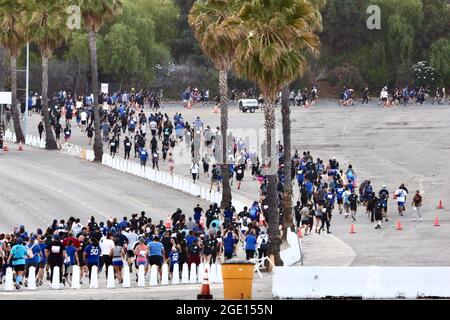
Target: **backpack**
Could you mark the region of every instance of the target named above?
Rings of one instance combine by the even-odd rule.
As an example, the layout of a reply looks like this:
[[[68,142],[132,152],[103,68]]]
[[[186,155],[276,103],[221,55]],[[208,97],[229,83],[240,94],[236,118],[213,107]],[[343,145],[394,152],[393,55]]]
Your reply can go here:
[[[252,219],[255,219],[257,216],[257,209],[256,207],[252,207],[249,211],[249,214]]]

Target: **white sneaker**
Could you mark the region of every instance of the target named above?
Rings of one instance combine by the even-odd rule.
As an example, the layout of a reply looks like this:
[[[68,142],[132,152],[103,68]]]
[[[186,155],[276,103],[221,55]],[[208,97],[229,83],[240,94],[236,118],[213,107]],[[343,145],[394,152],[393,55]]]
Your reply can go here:
[[[423,218],[422,217],[418,220],[423,221]]]
[[[413,218],[410,220],[415,221],[416,221],[416,218]]]

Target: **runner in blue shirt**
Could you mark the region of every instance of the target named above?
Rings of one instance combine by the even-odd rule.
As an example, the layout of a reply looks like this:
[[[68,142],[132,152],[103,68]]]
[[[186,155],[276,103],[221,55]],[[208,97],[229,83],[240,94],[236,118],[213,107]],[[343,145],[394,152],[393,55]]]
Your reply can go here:
[[[344,189],[342,181],[340,179],[336,185],[336,199],[338,206],[339,214],[342,214],[343,210],[343,197]]]
[[[90,240],[90,244],[85,248],[84,253],[84,259],[86,262],[88,267],[89,275],[89,280],[91,280],[92,267],[95,265],[95,266],[99,267],[99,259],[102,253],[97,238],[91,238]]]
[[[227,259],[231,259],[233,255],[236,242],[237,238],[235,234],[232,231],[232,227],[230,227],[226,232],[226,236],[224,236],[223,242],[224,248],[224,252],[226,260]]]
[[[26,258],[25,262],[26,264],[26,268],[25,277],[28,278],[29,276],[29,268],[31,267],[35,267],[35,271],[36,275],[37,276],[39,269],[39,265],[41,261],[42,253],[41,249],[38,243],[36,243],[36,237],[32,235],[29,242],[26,247],[32,254],[32,256],[27,258]]]
[[[246,259],[248,260],[253,259],[255,254],[257,242],[257,240],[255,236],[255,231],[253,230],[251,230],[249,234],[249,235],[246,236],[245,241],[245,245]]]
[[[22,282],[23,276],[25,269],[25,259],[28,255],[28,250],[23,244],[22,238],[18,238],[15,245],[12,247],[8,261],[8,265],[12,265],[13,269],[16,273],[16,280],[15,285],[16,289],[20,289]]]

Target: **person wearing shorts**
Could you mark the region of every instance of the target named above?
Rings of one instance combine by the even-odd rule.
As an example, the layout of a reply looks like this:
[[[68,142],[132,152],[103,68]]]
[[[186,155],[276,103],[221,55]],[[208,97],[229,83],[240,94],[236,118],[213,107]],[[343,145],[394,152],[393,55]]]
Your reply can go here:
[[[16,240],[16,244],[12,247],[8,261],[8,265],[12,265],[13,269],[16,274],[16,278],[15,285],[16,289],[20,289],[22,283],[23,277],[25,270],[25,259],[28,255],[28,249],[23,245],[23,241],[20,237]]]
[[[110,253],[111,259],[112,257],[112,265],[114,269],[117,280],[118,279],[120,285],[123,281],[122,274],[123,262],[124,258],[125,260],[125,254],[124,250],[119,244],[119,239],[116,238],[114,241],[114,246]]]
[[[138,243],[135,248],[134,253],[136,257],[135,261],[136,267],[138,270],[140,265],[143,265],[145,270],[145,274],[148,270],[148,266],[147,259],[149,251],[148,247],[145,243],[145,239],[141,236]],[[136,282],[137,280],[138,274],[137,276],[136,274]]]
[[[239,164],[236,168],[236,173],[237,189],[240,190],[241,183],[244,177],[245,169],[245,164]]]
[[[151,266],[156,265],[160,274],[161,277],[162,275],[162,268],[163,259],[165,255],[165,252],[164,247],[160,240],[158,236],[154,236],[152,241],[148,243],[149,251],[149,255],[148,259],[150,267]]]

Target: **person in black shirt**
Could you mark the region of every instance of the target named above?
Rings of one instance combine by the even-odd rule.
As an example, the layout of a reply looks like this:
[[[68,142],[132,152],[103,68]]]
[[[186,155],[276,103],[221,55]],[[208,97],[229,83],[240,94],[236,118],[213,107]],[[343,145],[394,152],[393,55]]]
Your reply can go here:
[[[351,216],[354,222],[356,220],[355,217],[357,209],[357,205],[358,197],[355,193],[353,188],[350,194],[348,200],[349,198],[349,204],[351,215]],[[347,218],[347,215],[346,216]]]
[[[139,227],[135,230],[137,230],[143,227],[147,222],[147,217],[145,215],[145,211],[143,211],[142,210],[141,215],[138,220],[139,222]]]
[[[249,217],[248,208],[247,206],[244,206],[243,211],[242,211],[237,215],[241,218]]]
[[[192,242],[194,243],[189,247],[189,255],[188,260],[187,262],[189,266],[193,263],[194,263],[198,266],[200,263],[200,257],[201,247],[200,247],[198,239],[196,239]]]
[[[131,148],[132,144],[129,138],[127,137],[125,137],[124,142],[124,159],[129,159],[130,157]]]
[[[377,225],[376,223],[375,229],[381,229],[381,223],[383,219],[383,202],[381,199],[377,199],[375,196],[373,201],[375,202],[373,211],[375,212],[375,218]]]
[[[210,188],[210,192],[212,192],[212,190],[213,186],[217,185],[217,192],[220,192],[220,172],[217,166],[214,163],[212,170],[211,183]]]
[[[207,210],[205,214],[206,218],[206,227],[210,227],[209,226],[214,219],[215,211],[214,213],[213,207],[214,206],[210,205],[208,210]]]
[[[294,212],[297,228],[301,227],[300,226],[301,220],[301,214],[300,212],[303,206],[300,203],[300,201],[297,201],[297,203],[294,207]]]
[[[245,164],[239,164],[236,168],[236,173],[237,189],[240,190],[241,182],[244,178],[245,168]]]
[[[45,253],[47,257],[47,263],[49,264],[51,271],[51,280],[53,277],[54,267],[59,266],[59,278],[63,286],[65,284],[65,280],[63,278],[63,265],[64,261],[67,257],[66,250],[65,252],[65,247],[60,240],[60,236],[58,234],[54,234],[53,239],[50,243],[45,250]]]
[[[208,263],[208,264],[217,262],[216,261],[217,253],[218,242],[214,234],[211,233],[208,238],[203,241],[203,245],[204,263]]]
[[[129,222],[130,222],[131,226],[134,230],[138,230],[139,222],[139,220],[137,218],[137,214],[132,214],[132,217]]]
[[[161,240],[161,243],[163,246],[164,247],[165,259],[168,259],[172,248],[173,243],[170,230],[166,230],[168,231],[165,231],[164,236]]]

